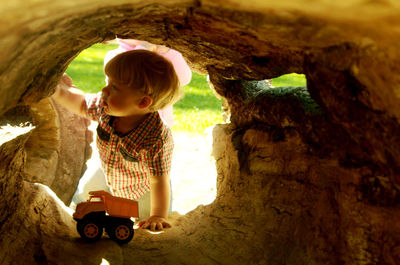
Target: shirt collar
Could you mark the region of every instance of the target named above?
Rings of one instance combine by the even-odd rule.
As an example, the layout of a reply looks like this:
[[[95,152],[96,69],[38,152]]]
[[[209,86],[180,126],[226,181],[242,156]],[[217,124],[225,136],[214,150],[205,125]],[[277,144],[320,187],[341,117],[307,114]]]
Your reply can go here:
[[[144,121],[141,122],[137,127],[126,134],[124,135],[118,135],[118,133],[114,130],[113,130],[115,134],[117,134],[121,139],[126,140],[133,144],[138,145],[155,129],[159,127],[162,122],[159,116],[158,112],[154,112],[148,114]],[[114,117],[111,117],[110,122],[110,126],[111,126],[114,119]]]

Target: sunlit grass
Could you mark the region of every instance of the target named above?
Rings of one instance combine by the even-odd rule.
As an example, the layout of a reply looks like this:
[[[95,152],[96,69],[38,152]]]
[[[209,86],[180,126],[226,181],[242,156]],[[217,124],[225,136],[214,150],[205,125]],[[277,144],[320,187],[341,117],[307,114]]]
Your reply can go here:
[[[83,51],[72,61],[67,70],[67,74],[71,76],[74,81],[74,83],[78,88],[87,93],[96,93],[104,87],[105,83],[105,76],[103,70],[103,66],[104,58],[107,52],[118,47],[118,45],[114,44],[96,44]]]
[[[174,105],[174,115],[175,123],[172,127],[172,131],[181,132],[198,133],[202,134],[206,128],[215,124],[223,122],[221,109],[222,101],[217,99],[209,86],[205,75],[193,73],[191,83],[183,88],[185,94],[184,98]],[[77,87],[87,93],[95,93],[101,90],[105,84],[105,78],[103,70],[103,64],[105,55],[109,51],[117,48],[118,44],[96,44],[80,53],[77,57],[70,65],[67,72],[72,78]],[[298,74],[287,74],[272,80],[272,84],[276,87],[283,86],[306,86],[306,80],[304,75]]]
[[[222,111],[221,109],[222,101],[217,99],[209,86],[205,76],[200,75],[196,73],[193,73],[191,83],[184,87],[185,94],[184,98],[174,105],[174,113],[175,123],[172,129],[176,131],[185,131],[199,133],[203,133],[206,128],[217,123],[222,123]]]
[[[272,79],[272,83],[274,87],[285,87],[289,86],[296,87],[306,86],[306,78],[304,74],[300,74],[292,73],[290,74],[282,75],[282,76]]]

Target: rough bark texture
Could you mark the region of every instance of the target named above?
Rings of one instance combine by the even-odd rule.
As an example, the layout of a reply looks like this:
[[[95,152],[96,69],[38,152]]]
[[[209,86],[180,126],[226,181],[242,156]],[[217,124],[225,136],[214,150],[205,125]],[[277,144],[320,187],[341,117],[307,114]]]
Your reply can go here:
[[[271,1],[132,1],[73,0],[67,1],[29,0],[9,3],[0,7],[0,81],[1,85],[0,112],[6,114],[1,120],[1,141],[0,185],[2,197],[0,201],[1,262],[5,264],[100,264],[103,258],[111,264],[395,264],[400,264],[399,186],[400,182],[400,32],[400,2],[393,0],[380,1],[376,0],[298,1],[293,0]],[[107,239],[91,246],[78,240],[71,217],[47,188],[23,181],[25,142],[34,135],[29,126],[20,122],[29,121],[28,108],[50,94],[70,61],[82,50],[97,42],[111,39],[116,36],[143,39],[179,50],[195,70],[208,74],[217,92],[226,98],[231,112],[231,124],[218,126],[215,130],[214,149],[218,171],[218,196],[213,204],[200,207],[184,216],[173,216],[174,227],[159,235],[138,231],[130,244],[120,247]],[[268,88],[262,80],[292,72],[303,73],[307,76],[307,88]],[[43,151],[50,159],[57,140],[56,136]],[[7,122],[14,125],[16,131],[8,131]],[[55,165],[49,161],[47,170],[53,172]]]
[[[93,140],[92,132],[88,128],[91,122],[72,113],[51,101],[57,113],[59,125],[60,145],[59,157],[55,174],[55,178],[49,187],[53,190],[66,205],[70,204],[73,195],[76,190],[80,178],[86,170],[86,161],[91,157],[91,149],[90,144]]]
[[[41,183],[50,187],[67,206],[70,202],[77,187],[79,180],[86,168],[86,160],[90,157],[91,153],[90,142],[92,142],[92,134],[88,129],[89,121],[70,112],[55,103],[49,99],[45,99],[31,106],[32,117],[35,124],[35,128],[32,133],[25,146],[27,157],[24,171],[25,180],[34,183]]]

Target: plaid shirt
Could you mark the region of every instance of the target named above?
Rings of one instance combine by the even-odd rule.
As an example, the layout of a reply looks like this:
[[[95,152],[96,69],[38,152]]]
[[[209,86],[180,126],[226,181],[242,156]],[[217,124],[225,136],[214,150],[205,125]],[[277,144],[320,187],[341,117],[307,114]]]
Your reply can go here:
[[[170,174],[172,153],[174,147],[171,130],[163,124],[158,112],[150,113],[146,119],[135,129],[123,136],[119,135],[112,126],[114,117],[106,114],[102,102],[101,93],[86,96],[86,103],[88,108],[87,113],[90,118],[99,122],[97,129],[97,145],[104,173],[106,177],[107,183],[111,188],[115,196],[117,196],[136,200],[150,190],[150,176],[159,176]]]

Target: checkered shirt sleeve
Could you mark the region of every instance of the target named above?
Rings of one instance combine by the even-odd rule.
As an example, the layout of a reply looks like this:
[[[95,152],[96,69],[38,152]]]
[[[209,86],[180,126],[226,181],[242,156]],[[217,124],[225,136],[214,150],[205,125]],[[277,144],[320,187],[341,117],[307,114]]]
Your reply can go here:
[[[100,92],[96,94],[89,94],[85,95],[85,99],[87,107],[87,109],[86,113],[89,118],[95,121],[98,121],[101,115],[102,111],[102,105],[101,92]]]
[[[171,170],[171,163],[174,145],[172,135],[168,129],[169,132],[165,138],[161,141],[154,147],[153,156],[149,160],[149,165],[150,173],[154,176],[160,176],[169,175]]]

